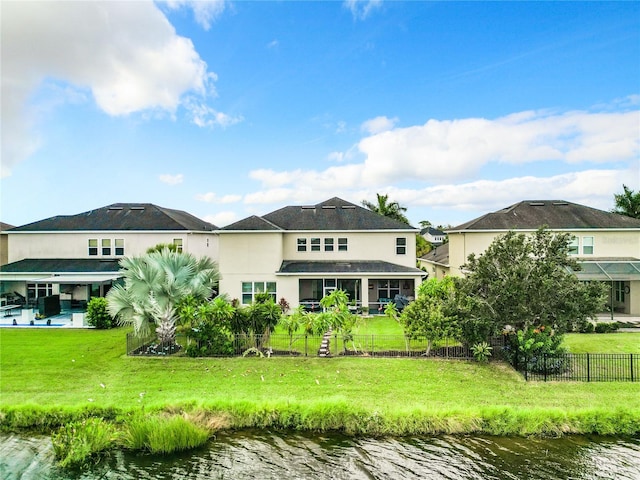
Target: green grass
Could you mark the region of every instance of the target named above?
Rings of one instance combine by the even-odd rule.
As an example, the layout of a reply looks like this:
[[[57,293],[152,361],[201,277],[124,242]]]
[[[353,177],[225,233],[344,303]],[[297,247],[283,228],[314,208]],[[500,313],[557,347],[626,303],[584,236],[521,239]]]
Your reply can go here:
[[[333,429],[362,434],[396,434],[480,432],[502,434],[556,434],[564,432],[640,433],[640,383],[527,383],[508,366],[498,363],[480,365],[474,362],[416,359],[283,357],[261,358],[141,358],[125,356],[125,330],[1,330],[0,338],[0,422],[5,428],[32,427],[43,430],[75,420],[96,416],[122,421],[122,417],[140,412],[169,412],[202,416],[198,423],[210,427],[214,423],[221,427],[263,427],[321,430]]]
[[[617,332],[619,333],[597,334],[596,333],[584,334],[574,333],[565,335],[564,343],[569,349],[570,353],[629,353],[640,354],[640,332]]]

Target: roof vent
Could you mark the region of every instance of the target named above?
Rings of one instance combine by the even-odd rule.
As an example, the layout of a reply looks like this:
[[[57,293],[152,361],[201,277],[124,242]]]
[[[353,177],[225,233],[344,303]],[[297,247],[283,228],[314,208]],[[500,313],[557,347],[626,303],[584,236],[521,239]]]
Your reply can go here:
[[[342,205],[341,209],[354,209],[357,207],[354,205]]]
[[[109,209],[107,210],[123,210],[123,207],[119,206],[112,206],[107,208]]]
[[[315,206],[302,206],[301,208],[304,210],[315,210]]]
[[[324,205],[323,204],[322,209],[334,209],[337,207],[334,205]]]
[[[532,206],[543,206],[546,204],[543,202],[530,202],[529,205]]]
[[[133,210],[145,210],[145,207],[143,206],[131,206],[130,209]]]
[[[553,205],[558,206],[567,206],[568,204],[568,202],[553,202]]]

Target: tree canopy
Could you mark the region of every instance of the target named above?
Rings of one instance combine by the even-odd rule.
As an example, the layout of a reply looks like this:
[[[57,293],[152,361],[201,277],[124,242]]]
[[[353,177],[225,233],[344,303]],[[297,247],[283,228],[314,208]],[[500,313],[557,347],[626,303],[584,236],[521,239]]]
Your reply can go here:
[[[404,214],[408,208],[402,206],[397,202],[390,202],[388,195],[377,194],[376,204],[365,200],[362,201],[362,205],[372,211],[384,216],[409,224],[409,221]]]
[[[197,258],[190,253],[170,251],[169,247],[139,256],[123,258],[120,262],[121,272],[124,277],[124,285],[115,285],[107,294],[109,312],[122,324],[130,324],[134,326],[134,330],[137,335],[143,335],[149,332],[151,323],[155,323],[164,330],[169,329],[176,319],[175,312],[176,305],[184,298],[191,296],[198,300],[203,300],[211,296],[214,286],[220,280],[217,264],[207,257]]]
[[[612,212],[635,218],[640,219],[640,191],[636,192],[630,189],[625,185],[623,185],[623,193],[619,194],[614,194],[615,206],[614,211]]]
[[[576,324],[594,316],[604,305],[604,286],[598,282],[580,282],[573,272],[580,269],[576,260],[569,256],[569,246],[573,235],[540,229],[532,234],[516,233],[512,231],[495,239],[485,252],[478,256],[470,255],[464,268],[468,274],[457,282],[458,300],[459,307],[462,311],[460,323],[464,336],[473,343],[501,331],[507,324],[517,330],[526,330],[532,327],[547,326],[559,333],[567,332]]]

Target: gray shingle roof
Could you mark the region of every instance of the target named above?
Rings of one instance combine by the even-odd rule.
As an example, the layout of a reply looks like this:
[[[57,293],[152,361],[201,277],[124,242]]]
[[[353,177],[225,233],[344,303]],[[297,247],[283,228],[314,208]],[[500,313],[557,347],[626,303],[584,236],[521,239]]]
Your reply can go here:
[[[3,233],[7,230],[14,228],[14,226],[3,222],[0,222],[0,232],[4,232]]]
[[[424,274],[424,272],[418,268],[408,267],[383,261],[290,261],[284,260],[278,273],[284,274],[335,273],[394,273],[417,274]]]
[[[111,273],[120,271],[120,267],[117,259],[102,260],[100,259],[25,259],[7,264],[0,267],[0,271],[4,273],[49,273],[53,272],[58,273]]]
[[[308,206],[287,206],[260,217],[250,217],[225,227],[221,230],[237,231],[242,230],[274,230],[279,229],[293,231],[339,231],[368,230],[416,230],[411,225],[386,217],[336,197],[317,204]],[[265,221],[262,225],[257,219]]]
[[[551,229],[591,229],[595,228],[612,229],[627,228],[636,229],[640,228],[640,219],[636,219],[561,200],[529,200],[520,202],[498,211],[486,214],[473,220],[452,228],[447,231],[478,230],[498,230],[537,229],[545,226]]]
[[[74,215],[62,216],[56,216],[21,226],[13,228],[11,232],[72,231],[89,231],[112,230],[135,231],[174,231],[178,230],[195,231],[214,231],[217,227],[194,216],[184,211],[169,209],[146,203],[139,204],[123,203],[117,203]]]
[[[443,265],[449,265],[449,243],[445,243],[433,249],[429,252],[421,257],[419,257],[423,260]]]

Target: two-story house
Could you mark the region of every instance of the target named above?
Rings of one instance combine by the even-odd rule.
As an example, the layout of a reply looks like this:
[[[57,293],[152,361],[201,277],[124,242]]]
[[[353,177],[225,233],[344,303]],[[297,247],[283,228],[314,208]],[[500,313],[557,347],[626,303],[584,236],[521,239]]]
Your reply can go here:
[[[606,282],[610,287],[609,305],[611,312],[640,315],[640,220],[561,200],[523,201],[480,217],[448,230],[449,245],[448,258],[439,258],[433,267],[448,265],[450,275],[464,275],[462,267],[471,253],[482,254],[497,236],[512,230],[520,232],[533,232],[543,226],[553,231],[570,233],[573,237],[570,254],[575,256],[582,269],[575,273],[580,280]],[[423,263],[429,265],[429,260],[422,258]]]
[[[374,312],[397,295],[413,297],[417,286],[421,283],[424,272],[416,267],[416,229],[407,224],[386,217],[338,198],[333,198],[321,203],[305,206],[288,206],[262,216],[251,216],[219,230],[220,251],[219,266],[221,275],[220,292],[247,304],[251,303],[257,293],[269,292],[277,302],[283,297],[293,308],[301,304],[313,310],[321,298],[336,289],[346,290],[352,303]]]
[[[56,216],[7,230],[8,263],[0,268],[0,292],[23,297],[28,305],[34,305],[39,297],[59,295],[63,310],[73,305],[83,306],[93,296],[104,296],[113,283],[119,276],[119,261],[122,257],[144,254],[147,249],[158,244],[175,244],[179,249],[201,256],[218,257],[218,237],[214,231],[218,228],[184,211],[169,209],[146,203],[118,203],[74,215]]]

